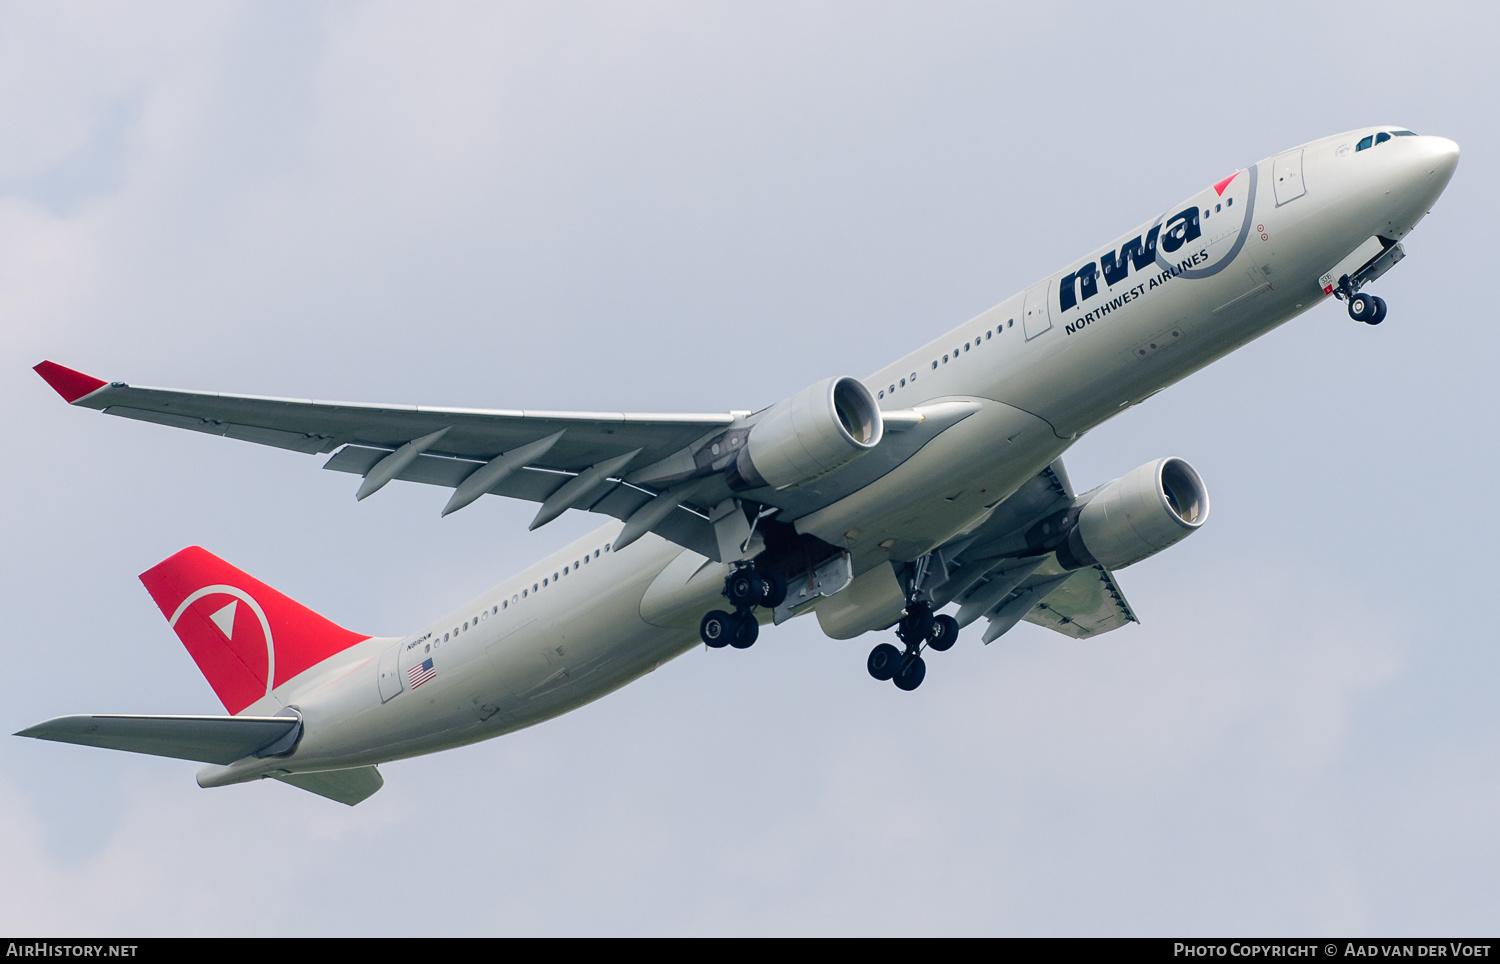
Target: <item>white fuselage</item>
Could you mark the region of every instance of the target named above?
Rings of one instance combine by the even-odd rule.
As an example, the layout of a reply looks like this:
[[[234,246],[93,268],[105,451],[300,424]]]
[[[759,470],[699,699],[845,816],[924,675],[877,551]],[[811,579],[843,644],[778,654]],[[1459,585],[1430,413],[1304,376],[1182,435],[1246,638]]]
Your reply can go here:
[[[907,409],[952,398],[980,406],[886,475],[795,520],[797,529],[850,551],[857,574],[890,559],[910,560],[982,522],[991,510],[1092,427],[1323,301],[1319,278],[1373,235],[1399,241],[1428,210],[1452,174],[1457,147],[1441,137],[1401,136],[1367,150],[1353,149],[1373,128],[1315,141],[1260,163],[1167,209],[1156,218],[865,379],[885,410]],[[698,618],[719,603],[726,567],[651,534],[615,553],[608,549],[621,525],[614,522],[557,552],[455,612],[405,639],[370,638],[285,683],[242,713],[266,716],[293,705],[303,714],[304,734],[293,756],[205,769],[213,782],[235,782],[282,770],[318,770],[377,763],[482,740],[548,719],[598,698],[698,644]],[[413,689],[409,669],[432,659],[431,677]]]

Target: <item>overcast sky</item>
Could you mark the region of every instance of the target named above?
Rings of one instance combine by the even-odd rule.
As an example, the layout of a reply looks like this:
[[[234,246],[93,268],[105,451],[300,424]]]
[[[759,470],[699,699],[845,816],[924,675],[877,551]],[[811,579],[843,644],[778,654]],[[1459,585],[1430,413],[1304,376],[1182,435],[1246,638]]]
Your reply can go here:
[[[130,383],[272,395],[510,408],[699,412],[761,407],[829,375],[865,375],[1231,172],[1304,140],[1384,122],[1457,139],[1464,155],[1447,193],[1406,244],[1409,258],[1372,288],[1391,305],[1381,328],[1358,325],[1330,302],[1096,430],[1066,456],[1080,491],[1165,454],[1191,460],[1211,489],[1213,516],[1197,536],[1118,577],[1142,623],[1083,644],[1026,624],[985,648],[972,628],[912,695],[868,679],[863,662],[877,635],[833,642],[809,618],[765,632],[749,652],[696,650],[580,712],[480,745],[382,767],[386,788],[353,810],[275,782],[201,791],[189,763],[0,736],[0,931],[96,934],[1474,934],[1500,926],[1500,651],[1494,627],[1496,311],[1493,302],[1498,15],[1490,4],[1015,5],[991,4],[0,4],[0,393],[7,453],[0,479],[0,612],[8,629],[0,731],[75,712],[216,713],[223,710],[135,577],[182,546],[200,544],[353,630],[403,635],[600,522],[578,513],[528,534],[533,506],[493,498],[440,520],[447,492],[399,483],[356,505],[353,477],[319,470],[320,459],[68,409],[29,368],[43,358]]]

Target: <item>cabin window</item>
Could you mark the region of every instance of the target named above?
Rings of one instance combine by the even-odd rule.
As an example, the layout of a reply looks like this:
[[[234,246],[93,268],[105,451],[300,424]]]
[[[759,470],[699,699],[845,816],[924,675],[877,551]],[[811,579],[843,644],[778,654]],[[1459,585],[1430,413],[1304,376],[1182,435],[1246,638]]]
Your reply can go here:
[[[502,601],[501,608],[504,609],[508,608],[509,603],[508,599],[504,601]]]
[[[963,350],[966,352],[970,350],[970,344],[966,342],[965,344],[964,342]]]
[[[938,365],[938,361],[934,360],[932,363],[932,367],[934,370],[937,369]]]
[[[449,636],[446,632],[443,638],[445,642],[448,640]]]
[[[884,390],[882,390],[877,393],[877,397],[882,400],[885,396]]]
[[[900,379],[900,386],[905,388],[906,384],[906,380],[907,379],[904,378]]]
[[[949,359],[949,355],[945,354],[942,359],[942,363],[947,363]]]

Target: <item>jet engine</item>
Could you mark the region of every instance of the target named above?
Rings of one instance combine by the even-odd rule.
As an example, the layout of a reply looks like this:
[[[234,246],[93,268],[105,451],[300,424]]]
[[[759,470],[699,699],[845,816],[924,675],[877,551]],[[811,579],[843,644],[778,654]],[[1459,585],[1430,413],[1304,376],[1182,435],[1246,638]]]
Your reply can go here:
[[[1163,458],[1147,464],[1095,490],[1080,511],[1064,545],[1057,550],[1059,562],[1070,569],[1099,564],[1111,571],[1145,559],[1185,538],[1201,526],[1209,514],[1209,497],[1200,476],[1187,462],[1177,458]]]
[[[869,389],[852,377],[826,379],[773,406],[753,425],[731,471],[731,485],[741,490],[766,486],[785,489],[807,484],[849,463],[873,449],[883,437],[882,412]]]

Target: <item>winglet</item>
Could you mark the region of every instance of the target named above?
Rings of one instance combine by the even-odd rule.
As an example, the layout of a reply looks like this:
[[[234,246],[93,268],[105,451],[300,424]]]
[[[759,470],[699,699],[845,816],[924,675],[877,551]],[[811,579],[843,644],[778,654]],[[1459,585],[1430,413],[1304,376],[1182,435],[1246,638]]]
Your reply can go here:
[[[60,395],[71,404],[107,385],[107,382],[57,364],[47,359],[34,366],[34,370]]]

